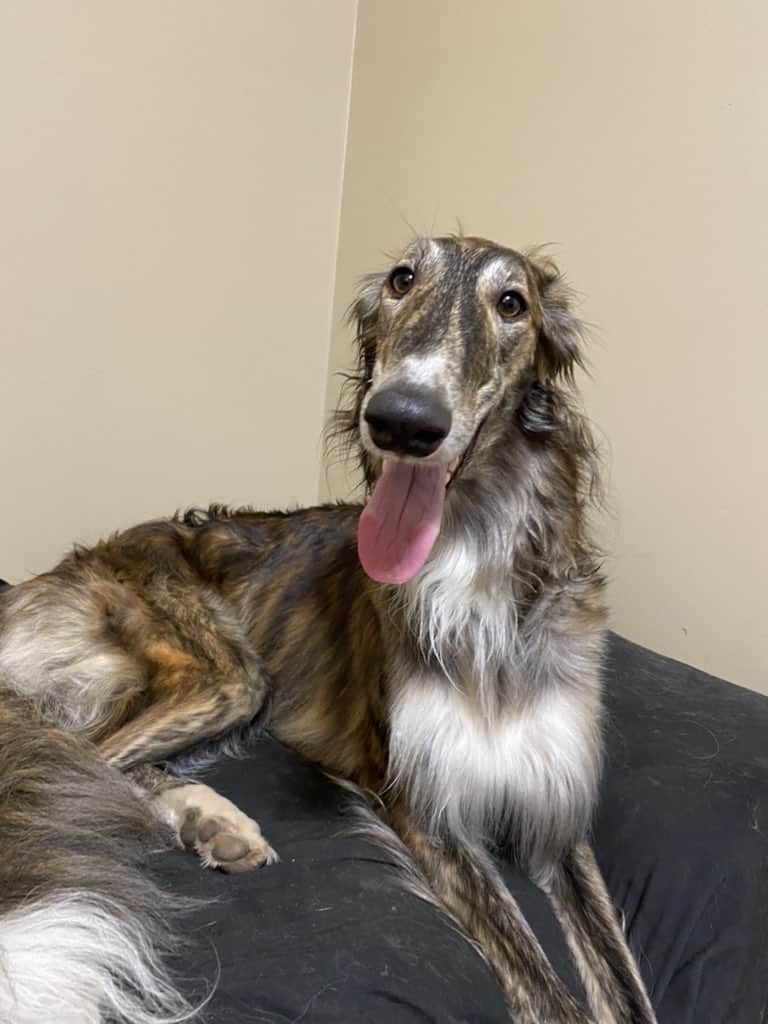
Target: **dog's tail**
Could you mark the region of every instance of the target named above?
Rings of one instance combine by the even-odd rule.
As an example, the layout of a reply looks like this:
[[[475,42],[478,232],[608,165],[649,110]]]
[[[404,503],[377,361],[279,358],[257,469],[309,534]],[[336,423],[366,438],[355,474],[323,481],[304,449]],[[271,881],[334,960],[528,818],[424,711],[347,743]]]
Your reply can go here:
[[[168,900],[141,870],[140,860],[151,849],[168,844],[163,827],[125,778],[108,768],[88,743],[40,721],[33,708],[3,687],[0,680],[0,1022],[20,1024],[169,1024],[189,1019],[195,1011],[173,984],[164,961],[171,948],[167,919]]]

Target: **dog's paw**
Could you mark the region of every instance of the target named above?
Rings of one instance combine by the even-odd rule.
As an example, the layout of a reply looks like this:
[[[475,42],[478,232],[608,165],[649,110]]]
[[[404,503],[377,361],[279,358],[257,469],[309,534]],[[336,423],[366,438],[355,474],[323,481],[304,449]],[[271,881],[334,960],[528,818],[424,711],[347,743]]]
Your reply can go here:
[[[192,807],[187,810],[179,832],[183,845],[197,852],[205,866],[219,868],[230,873],[246,871],[272,863],[277,859],[276,854],[263,837],[257,823],[240,812],[230,803],[230,808],[213,814],[208,810]]]
[[[188,849],[196,850],[205,867],[219,868],[228,873],[248,871],[277,861],[277,855],[264,838],[257,823],[239,810],[233,803],[206,785],[190,784],[170,789],[163,793],[160,799],[175,812],[175,823],[181,843]]]

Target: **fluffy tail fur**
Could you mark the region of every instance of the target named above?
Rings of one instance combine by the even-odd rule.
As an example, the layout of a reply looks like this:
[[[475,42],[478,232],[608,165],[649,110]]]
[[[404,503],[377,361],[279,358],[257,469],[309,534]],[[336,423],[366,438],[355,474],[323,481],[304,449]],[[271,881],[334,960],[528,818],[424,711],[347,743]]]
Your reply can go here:
[[[29,1024],[169,1024],[193,1017],[193,1007],[175,988],[161,959],[172,945],[166,925],[168,900],[140,870],[141,856],[168,843],[164,828],[124,777],[108,768],[90,745],[42,722],[31,707],[0,684],[0,1021]]]

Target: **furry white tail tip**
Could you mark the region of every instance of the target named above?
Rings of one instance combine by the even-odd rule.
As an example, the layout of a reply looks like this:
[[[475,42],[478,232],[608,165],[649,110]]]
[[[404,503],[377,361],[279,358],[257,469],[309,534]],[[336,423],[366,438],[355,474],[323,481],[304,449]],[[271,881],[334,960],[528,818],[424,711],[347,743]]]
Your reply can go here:
[[[151,933],[123,908],[84,893],[52,896],[15,910],[0,919],[0,1024],[177,1024],[195,1017],[200,1007],[194,1007],[174,988],[153,945]]]

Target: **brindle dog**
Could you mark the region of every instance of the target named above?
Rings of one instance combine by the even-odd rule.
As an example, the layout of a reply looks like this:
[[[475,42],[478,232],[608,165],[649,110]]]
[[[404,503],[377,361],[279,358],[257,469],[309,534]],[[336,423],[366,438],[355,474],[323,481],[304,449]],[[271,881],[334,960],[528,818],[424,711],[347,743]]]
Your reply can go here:
[[[275,736],[329,772],[376,796],[379,832],[407,854],[422,889],[454,918],[493,967],[518,1024],[653,1024],[654,1014],[587,841],[601,763],[601,660],[605,623],[604,584],[588,521],[597,481],[595,445],[572,396],[573,370],[581,361],[581,332],[561,276],[551,261],[471,237],[415,240],[390,272],[367,277],[355,307],[359,364],[336,422],[337,436],[357,447],[370,497],[365,506],[328,506],[285,514],[213,509],[135,527],[89,549],[77,549],[54,570],[10,590],[1,601],[0,674],[47,719],[92,741],[109,764],[133,773],[134,781],[205,863],[236,871],[267,863],[273,854],[256,825],[211,789],[145,767],[253,719],[268,699],[268,727]],[[549,896],[584,982],[589,1008],[580,1007],[553,971],[496,868],[491,854],[514,858]]]

